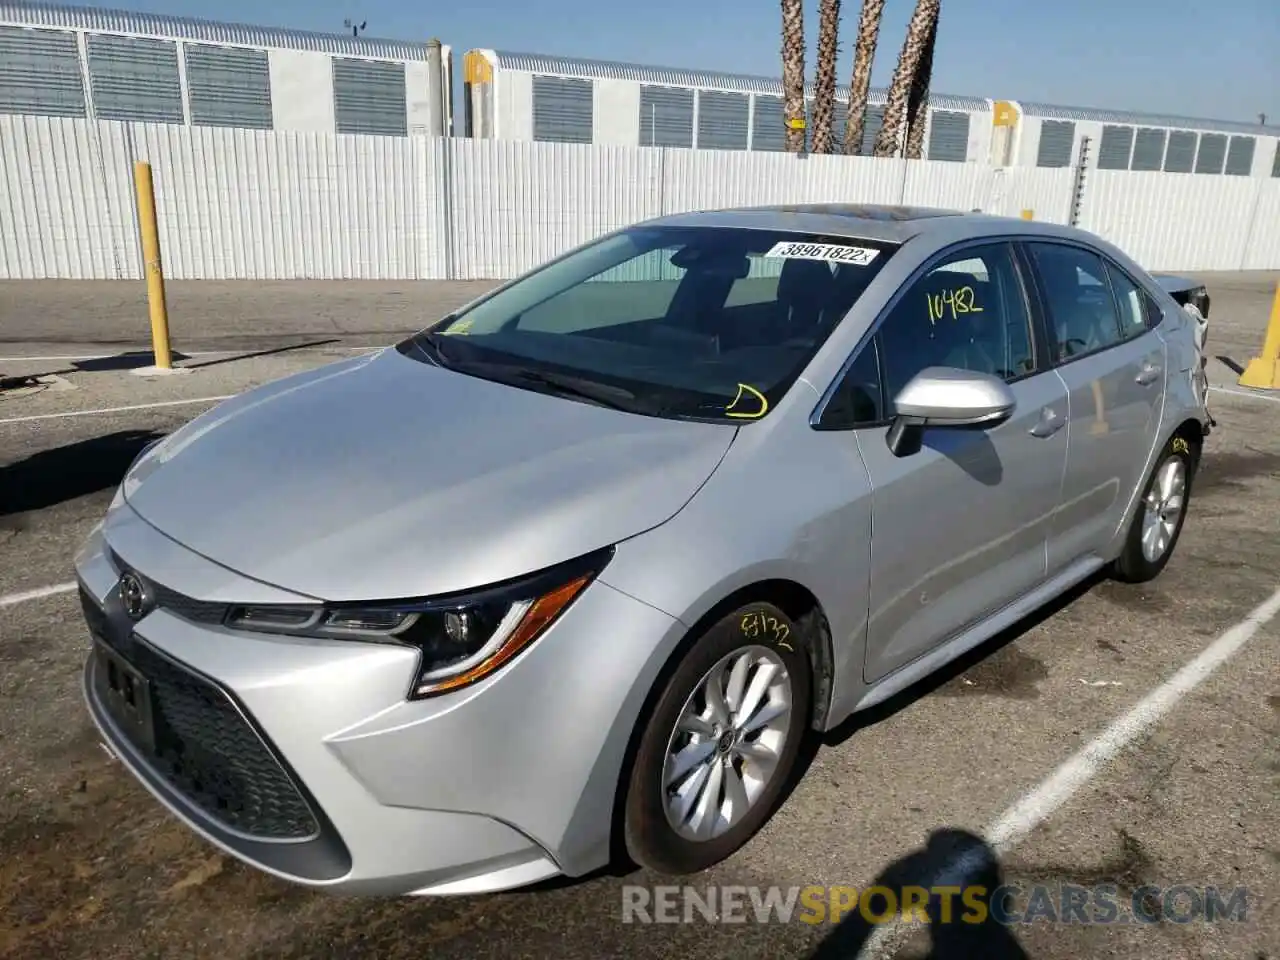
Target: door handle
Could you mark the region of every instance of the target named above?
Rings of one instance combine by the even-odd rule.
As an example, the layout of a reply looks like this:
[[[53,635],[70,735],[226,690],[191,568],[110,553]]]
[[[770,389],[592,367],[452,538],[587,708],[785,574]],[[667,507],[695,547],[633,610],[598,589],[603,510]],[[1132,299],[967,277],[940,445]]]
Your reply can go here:
[[[1136,383],[1145,386],[1153,384],[1159,377],[1162,371],[1161,366],[1147,362],[1143,364],[1139,372],[1135,378]]]
[[[1046,407],[1041,410],[1039,422],[1028,431],[1031,435],[1038,438],[1047,438],[1053,435],[1065,425],[1066,420],[1057,410],[1051,407]]]

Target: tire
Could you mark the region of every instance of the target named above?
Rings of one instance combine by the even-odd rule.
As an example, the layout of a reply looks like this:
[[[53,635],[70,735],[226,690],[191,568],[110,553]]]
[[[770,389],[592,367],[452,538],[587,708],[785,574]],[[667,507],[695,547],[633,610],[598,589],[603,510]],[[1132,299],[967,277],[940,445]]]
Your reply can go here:
[[[1149,476],[1131,523],[1121,554],[1113,564],[1112,575],[1115,579],[1129,583],[1142,583],[1152,580],[1161,573],[1174,552],[1184,524],[1197,465],[1197,455],[1193,447],[1181,436],[1171,438],[1161,452]],[[1163,515],[1174,521],[1171,530],[1167,524],[1163,526],[1163,548],[1155,557],[1144,548],[1144,534],[1151,522],[1152,498],[1160,498],[1166,489],[1163,484],[1166,473],[1181,477],[1181,502],[1174,519],[1166,506]]]
[[[770,817],[794,770],[798,753],[809,728],[812,682],[809,660],[797,626],[779,609],[771,604],[752,603],[733,611],[702,633],[677,665],[645,723],[628,779],[623,821],[626,852],[635,863],[661,874],[682,875],[698,872],[722,861],[743,846]],[[789,709],[772,722],[743,736],[714,722],[715,712],[705,695],[707,681],[718,678],[727,703],[742,706],[752,680],[761,675],[766,664],[772,677],[760,706],[742,726],[778,710],[789,692]],[[707,759],[673,782],[692,802],[682,826],[679,811],[668,812],[668,752],[683,750],[685,759]],[[687,709],[699,718],[687,722],[701,731],[695,735],[676,729]],[[714,807],[697,803],[699,783],[708,797],[712,787],[719,802]],[[743,798],[748,799],[741,814],[731,817],[732,797]],[[777,760],[770,767],[744,755],[748,752]],[[733,686],[733,664],[747,680]],[[712,809],[716,815],[698,818],[699,811]],[[692,836],[699,821],[703,828],[701,836]],[[742,723],[742,718],[731,717],[729,727]]]

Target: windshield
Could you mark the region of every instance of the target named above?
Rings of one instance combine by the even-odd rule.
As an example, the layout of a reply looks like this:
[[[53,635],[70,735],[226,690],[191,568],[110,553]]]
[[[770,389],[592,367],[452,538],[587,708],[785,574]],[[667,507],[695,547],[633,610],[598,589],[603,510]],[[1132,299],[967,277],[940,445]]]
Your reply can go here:
[[[896,247],[875,241],[751,229],[658,226],[632,228],[605,237],[543,267],[484,300],[406,341],[421,358],[464,373],[647,415],[737,423],[761,419],[777,404]]]

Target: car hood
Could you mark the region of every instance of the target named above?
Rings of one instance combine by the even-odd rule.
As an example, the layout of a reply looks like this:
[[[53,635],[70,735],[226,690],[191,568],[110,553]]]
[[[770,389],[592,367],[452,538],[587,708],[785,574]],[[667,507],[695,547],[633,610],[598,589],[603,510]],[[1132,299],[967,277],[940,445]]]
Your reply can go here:
[[[124,478],[123,497],[142,518],[169,537],[217,563],[267,583],[324,600],[369,600],[427,596],[469,589],[522,575],[618,542],[663,523],[681,509],[717,467],[737,431],[732,427],[645,417],[494,383],[412,360],[392,348],[280,380],[236,397],[201,415],[146,452]]]

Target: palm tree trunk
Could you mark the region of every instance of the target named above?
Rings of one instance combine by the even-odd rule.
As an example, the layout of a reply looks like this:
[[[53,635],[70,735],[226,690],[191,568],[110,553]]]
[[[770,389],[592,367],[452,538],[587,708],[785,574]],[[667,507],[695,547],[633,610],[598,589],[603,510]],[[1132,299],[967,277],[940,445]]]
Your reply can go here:
[[[928,111],[928,99],[936,42],[940,9],[940,3],[935,9],[925,37],[925,45],[911,85],[907,111],[907,132],[905,144],[905,156],[909,159],[921,159],[923,155],[926,123]]]
[[[865,116],[873,63],[880,29],[885,0],[863,0],[855,49],[849,102],[844,139],[845,154],[861,154],[865,128]]]
[[[805,53],[803,19],[803,0],[781,0],[784,109],[787,126],[786,131],[786,149],[790,152],[800,153],[804,150],[805,136],[804,65]]]
[[[878,157],[892,157],[897,155],[907,109],[910,87],[921,59],[926,42],[929,22],[936,19],[940,0],[917,0],[890,86],[887,97],[883,124],[875,142],[874,155]]]
[[[819,15],[819,25],[813,118],[812,150],[817,154],[829,154],[833,152],[833,118],[836,84],[836,64],[838,53],[838,37],[841,0],[820,0]]]

